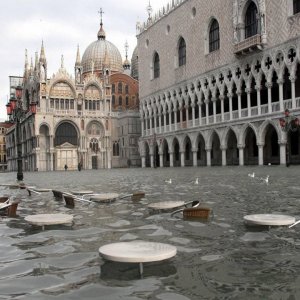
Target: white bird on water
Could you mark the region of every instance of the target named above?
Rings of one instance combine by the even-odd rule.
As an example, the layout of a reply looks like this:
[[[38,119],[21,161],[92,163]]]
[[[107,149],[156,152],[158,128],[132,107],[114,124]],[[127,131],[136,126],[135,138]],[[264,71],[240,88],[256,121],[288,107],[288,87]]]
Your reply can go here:
[[[252,178],[256,177],[255,176],[255,173],[253,172],[254,173],[249,173],[248,176]]]
[[[171,184],[172,184],[172,179],[171,178],[167,180],[165,180],[166,183]]]
[[[261,178],[261,180],[265,182],[267,185],[269,182],[269,175],[267,175],[266,178]]]
[[[199,184],[199,180],[200,179],[196,178],[195,183],[197,186]]]

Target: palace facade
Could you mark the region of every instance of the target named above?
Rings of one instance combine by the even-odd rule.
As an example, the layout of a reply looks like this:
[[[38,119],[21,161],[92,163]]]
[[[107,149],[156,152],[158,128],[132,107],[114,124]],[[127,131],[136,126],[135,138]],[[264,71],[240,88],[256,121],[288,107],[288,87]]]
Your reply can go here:
[[[140,166],[141,162],[138,150],[138,142],[141,132],[141,127],[139,113],[139,98],[137,78],[131,77],[131,72],[135,73],[138,71],[130,70],[130,63],[127,58],[127,46],[126,50],[126,59],[123,63],[121,55],[117,47],[107,40],[101,19],[100,28],[97,35],[97,39],[88,46],[81,58],[78,46],[74,70],[75,76],[70,75],[65,68],[63,55],[61,59],[61,66],[55,75],[48,79],[48,62],[46,57],[44,44],[41,45],[40,55],[36,54],[34,63],[29,64],[26,51],[24,75],[18,84],[11,84],[11,97],[15,97],[14,88],[21,84],[23,91],[21,102],[23,108],[26,113],[21,119],[20,141],[22,150],[22,163],[24,171],[42,171],[63,170],[66,164],[69,170],[76,170],[80,162],[83,169],[93,169],[134,166]],[[17,171],[17,145],[16,126],[12,126],[7,133],[7,149],[8,171]],[[35,115],[29,112],[30,103],[37,103],[37,111]],[[10,79],[15,79],[12,75]],[[16,79],[11,82],[16,83]]]
[[[300,163],[300,132],[298,128],[285,131],[280,126],[280,118],[284,117],[284,113],[287,108],[293,117],[300,117],[300,0],[217,0],[213,1],[201,0],[173,0],[153,16],[149,10],[149,18],[145,23],[139,24],[138,43],[138,51],[140,95],[140,114],[142,122],[142,135],[139,144],[143,167],[205,166],[286,164],[287,158],[292,164]]]

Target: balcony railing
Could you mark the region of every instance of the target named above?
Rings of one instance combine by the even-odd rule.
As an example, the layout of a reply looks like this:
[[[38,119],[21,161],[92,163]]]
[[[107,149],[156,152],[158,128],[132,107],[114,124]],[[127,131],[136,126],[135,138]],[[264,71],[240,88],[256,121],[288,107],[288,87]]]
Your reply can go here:
[[[255,49],[257,49],[261,50],[261,36],[260,34],[256,34],[256,35],[250,37],[240,42],[234,46],[234,53],[237,54],[245,54]]]

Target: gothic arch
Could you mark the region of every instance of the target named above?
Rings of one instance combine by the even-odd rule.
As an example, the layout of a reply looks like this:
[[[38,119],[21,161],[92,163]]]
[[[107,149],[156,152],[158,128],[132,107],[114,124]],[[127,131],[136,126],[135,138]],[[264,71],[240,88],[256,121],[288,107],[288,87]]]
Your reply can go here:
[[[70,80],[66,78],[64,79],[57,79],[53,81],[49,89],[49,97],[51,97],[52,90],[53,90],[56,85],[60,83],[64,83],[69,86],[71,90],[73,93],[73,97],[75,100],[76,96],[76,91],[74,86],[71,80]]]
[[[258,140],[258,131],[256,127],[251,123],[245,123],[241,128],[239,133],[238,140],[238,145],[243,146],[245,146],[245,141],[247,129],[250,127],[254,132],[257,142]]]
[[[265,143],[265,138],[267,130],[269,125],[273,126],[276,132],[278,137],[278,141],[283,141],[283,137],[281,129],[279,127],[279,121],[277,120],[273,120],[267,119],[269,120],[266,120],[260,125],[257,137],[257,142],[263,144]]]

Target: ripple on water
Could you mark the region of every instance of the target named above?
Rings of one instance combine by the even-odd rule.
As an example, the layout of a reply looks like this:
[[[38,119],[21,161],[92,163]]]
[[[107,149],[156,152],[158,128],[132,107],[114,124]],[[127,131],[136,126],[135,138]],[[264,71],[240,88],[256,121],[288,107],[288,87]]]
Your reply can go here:
[[[161,300],[190,300],[190,298],[188,298],[179,294],[173,293],[164,293],[156,295],[157,298]]]
[[[117,228],[118,227],[129,226],[131,223],[129,221],[125,220],[121,220],[117,221],[115,223],[111,223],[107,224],[108,226]]]
[[[269,235],[265,233],[259,232],[247,232],[245,235],[240,238],[242,241],[246,242],[261,241],[265,241],[268,237],[269,239]]]

